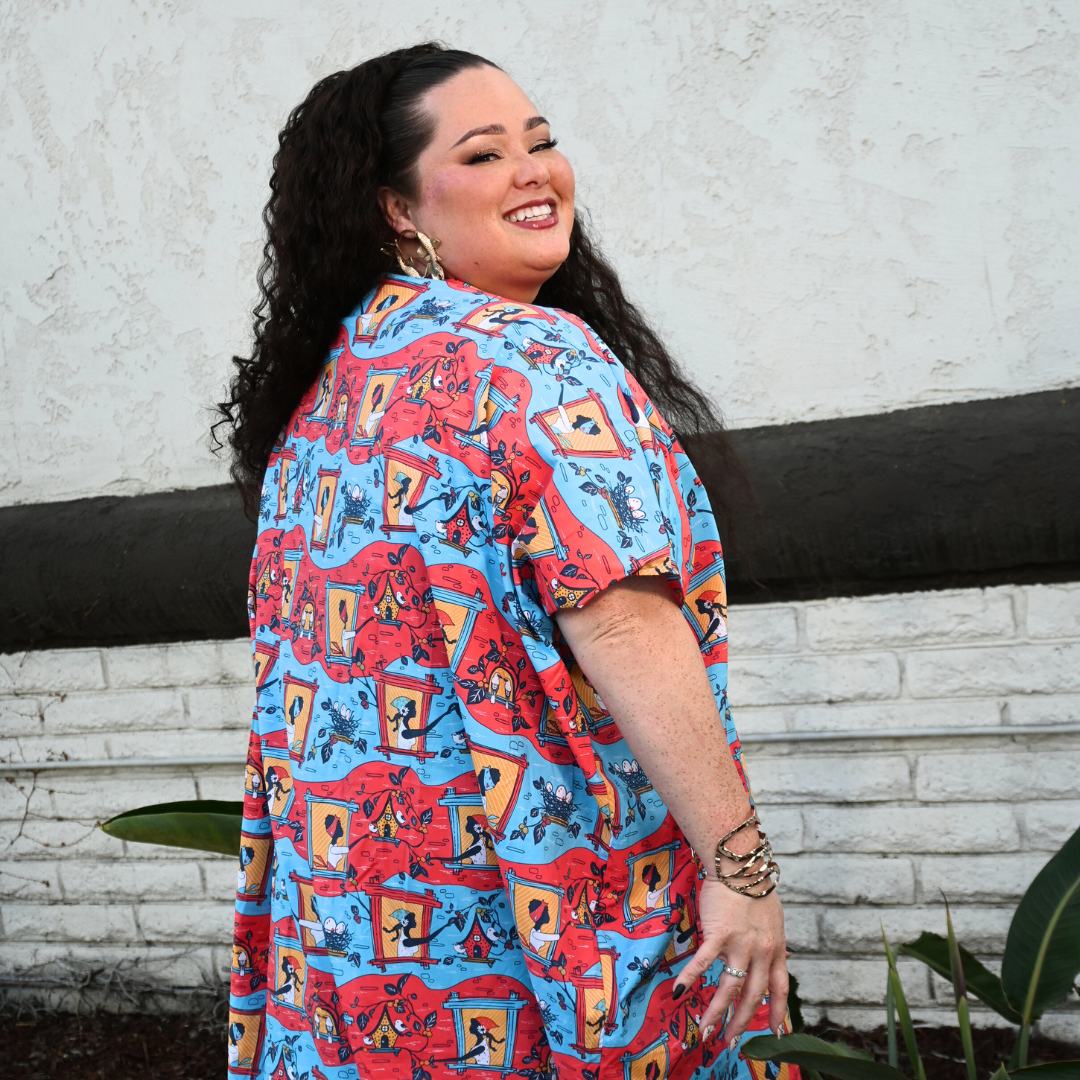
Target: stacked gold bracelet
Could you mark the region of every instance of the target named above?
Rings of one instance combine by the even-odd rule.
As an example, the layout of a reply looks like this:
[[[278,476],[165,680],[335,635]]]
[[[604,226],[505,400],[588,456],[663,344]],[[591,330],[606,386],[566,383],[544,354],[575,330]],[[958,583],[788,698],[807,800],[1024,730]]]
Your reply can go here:
[[[720,839],[717,844],[715,858],[715,868],[718,879],[732,891],[754,898],[762,898],[768,895],[776,888],[780,874],[779,867],[773,859],[770,843],[765,833],[761,829],[758,815],[755,810],[749,818]],[[750,827],[754,828],[757,834],[758,845],[747,854],[741,855],[732,852],[726,845],[737,834]],[[726,874],[722,868],[722,857],[739,864],[738,870]]]

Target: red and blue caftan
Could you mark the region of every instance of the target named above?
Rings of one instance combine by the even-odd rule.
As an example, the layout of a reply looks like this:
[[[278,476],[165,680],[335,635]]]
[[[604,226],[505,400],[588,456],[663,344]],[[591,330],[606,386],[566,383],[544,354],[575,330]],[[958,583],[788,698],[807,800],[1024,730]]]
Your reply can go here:
[[[250,742],[236,910],[229,1044],[229,1075],[290,1080],[366,1077],[433,1080],[467,1075],[639,1080],[764,1076],[764,1068],[701,1038],[700,1021],[723,969],[720,960],[676,1003],[673,981],[701,941],[696,904],[704,869],[560,636],[553,617],[632,573],[669,578],[700,644],[733,757],[741,772],[739,744],[726,698],[726,595],[721,547],[705,491],[667,424],[626,369],[582,321],[564,312],[493,297],[464,284],[389,276],[344,321],[323,368],[284,431],[266,470],[248,600],[258,692]],[[767,1030],[767,1007],[761,1007],[750,1030]]]

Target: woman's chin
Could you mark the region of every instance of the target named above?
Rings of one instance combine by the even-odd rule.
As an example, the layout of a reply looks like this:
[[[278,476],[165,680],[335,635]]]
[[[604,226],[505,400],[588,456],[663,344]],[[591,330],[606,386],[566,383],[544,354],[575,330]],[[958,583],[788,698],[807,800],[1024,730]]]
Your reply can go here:
[[[448,263],[446,268],[449,276],[457,277],[482,290],[510,299],[531,302],[539,288],[557,271],[568,255],[568,245],[551,245],[546,248],[527,247],[506,252],[505,257],[497,262],[488,258],[482,271],[474,269],[472,273],[458,274],[453,264]]]
[[[544,280],[551,276],[565,261],[569,254],[569,242],[563,237],[553,237],[542,242],[520,245],[520,264],[536,274],[543,275]]]
[[[501,247],[504,257],[524,265],[537,269],[561,265],[569,253],[569,239],[565,231],[559,226],[541,230],[526,230],[515,225],[505,227],[508,231],[503,234]]]

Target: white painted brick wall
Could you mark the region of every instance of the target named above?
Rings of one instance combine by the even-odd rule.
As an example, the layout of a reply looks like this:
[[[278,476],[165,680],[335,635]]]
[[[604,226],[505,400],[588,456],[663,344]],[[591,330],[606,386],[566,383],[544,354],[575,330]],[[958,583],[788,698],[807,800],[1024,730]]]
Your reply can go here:
[[[880,938],[882,924],[894,943],[915,938],[922,929],[944,932],[941,892],[949,895],[960,940],[992,965],[1002,952],[1014,905],[1044,862],[1080,824],[1080,738],[1074,736],[964,737],[963,728],[1077,723],[1080,715],[1080,585],[1057,585],[851,598],[735,610],[731,613],[731,695],[740,731],[749,739],[748,768],[768,831],[778,834],[793,967],[814,1016],[824,1011],[835,1021],[871,1027],[880,1022],[885,980]],[[956,728],[950,738],[752,745],[755,733],[870,730]],[[951,990],[916,967],[904,976],[917,1014],[929,1020],[950,1020]],[[1044,1030],[1080,1042],[1080,1013],[1070,1008],[1046,1020]],[[980,1011],[980,1022],[994,1023],[993,1015]]]
[[[969,736],[964,728],[1064,724],[1080,722],[1080,585],[1060,585],[949,591],[748,607],[731,611],[731,693],[758,802],[782,865],[788,938],[809,1014],[872,1027],[881,1021],[884,990],[881,925],[896,944],[926,929],[944,931],[941,893],[949,895],[960,940],[992,965],[1000,955],[1015,903],[1045,861],[1080,824],[1080,737],[1075,735]],[[173,849],[121,844],[96,830],[96,821],[142,803],[190,798],[239,798],[241,768],[215,768],[54,772],[0,777],[0,979],[56,963],[129,963],[160,984],[190,987],[221,979],[227,969],[234,870],[231,860]],[[107,650],[76,650],[0,657],[0,759],[243,755],[252,699],[248,643],[239,641]],[[757,733],[955,728],[949,737],[816,743],[753,743]],[[918,1017],[948,1021],[951,993],[915,964],[903,976]],[[1080,1011],[1072,1009],[1046,1020],[1044,1029],[1080,1042]]]
[[[228,969],[234,867],[231,859],[181,850],[120,843],[97,830],[96,822],[140,804],[178,799],[240,797],[242,767],[56,772],[0,777],[0,978],[17,993],[19,976],[64,975],[64,963],[82,970],[111,965],[123,969],[127,984],[189,988],[218,985]],[[106,650],[71,650],[0,656],[0,760],[19,760],[244,755],[252,702],[250,645],[244,640]],[[70,1007],[75,999],[52,997]]]

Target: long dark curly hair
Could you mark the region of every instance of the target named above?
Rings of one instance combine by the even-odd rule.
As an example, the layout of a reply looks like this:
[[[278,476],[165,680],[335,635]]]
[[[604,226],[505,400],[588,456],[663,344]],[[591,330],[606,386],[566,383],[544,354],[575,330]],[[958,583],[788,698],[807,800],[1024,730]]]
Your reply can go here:
[[[279,136],[270,184],[271,194],[262,214],[267,236],[258,275],[260,299],[253,312],[253,346],[250,356],[233,356],[235,372],[212,433],[220,448],[222,427],[232,451],[231,473],[242,493],[248,516],[255,518],[268,457],[299,402],[318,375],[339,324],[384,273],[396,268],[382,249],[395,238],[376,198],[381,186],[415,196],[415,162],[434,134],[434,122],[421,104],[425,93],[466,69],[495,64],[479,56],[430,42],[389,52],[320,80],[290,115]],[[575,217],[567,259],[541,289],[535,303],[572,312],[590,325],[633,374],[688,447],[707,482],[726,539],[731,530],[733,496],[746,478],[713,406],[687,378],[641,312],[626,297],[617,276],[588,235],[580,213]]]

